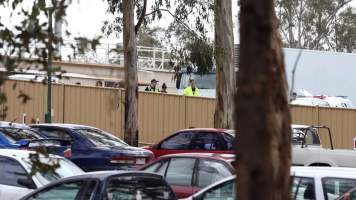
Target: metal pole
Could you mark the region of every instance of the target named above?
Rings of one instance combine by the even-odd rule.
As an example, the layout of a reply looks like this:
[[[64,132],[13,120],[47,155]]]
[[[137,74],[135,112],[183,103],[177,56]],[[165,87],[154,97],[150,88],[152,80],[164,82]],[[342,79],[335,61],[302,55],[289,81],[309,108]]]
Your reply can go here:
[[[52,55],[52,38],[53,34],[52,23],[52,16],[53,12],[51,7],[49,10],[49,23],[48,34],[49,36],[48,41],[49,41],[48,48],[48,53],[47,72],[47,81],[48,79],[47,88],[47,112],[45,116],[45,122],[47,123],[51,123],[52,121],[52,109],[51,102],[52,98],[52,93],[51,89],[52,85]]]

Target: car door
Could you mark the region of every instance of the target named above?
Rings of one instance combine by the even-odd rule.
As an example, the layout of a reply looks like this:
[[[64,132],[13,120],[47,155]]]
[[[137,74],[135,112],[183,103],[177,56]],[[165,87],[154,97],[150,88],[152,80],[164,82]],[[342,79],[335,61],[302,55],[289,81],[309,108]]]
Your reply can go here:
[[[213,132],[201,132],[194,134],[194,136],[191,143],[190,151],[193,152],[218,153],[235,153],[230,149],[229,151],[227,142],[224,139],[221,133]]]
[[[295,176],[294,178],[293,176],[292,195],[292,200],[316,200],[317,198],[316,199],[315,183],[313,178],[307,177],[303,177]]]
[[[204,188],[209,185],[231,176],[233,174],[232,171],[229,166],[221,161],[210,159],[199,159],[198,167],[196,169],[196,177],[194,185],[193,190],[194,193]]]
[[[155,157],[159,157],[163,155],[179,153],[185,153],[190,152],[190,147],[191,141],[193,137],[193,132],[187,131],[183,131],[185,132],[181,132],[177,133],[163,141],[154,149],[153,150],[154,155],[155,153]]]
[[[16,200],[24,196],[29,193],[33,190],[19,184],[19,180],[28,180],[28,174],[19,162],[11,158],[0,156],[0,199],[12,200]],[[32,180],[29,180],[30,183]]]
[[[165,178],[168,183],[172,188],[176,195],[178,199],[183,198],[185,198],[192,195],[194,191],[193,190],[193,182],[195,169],[197,161],[197,159],[193,158],[171,158],[166,166],[167,166],[167,170],[162,169],[162,167],[157,171],[162,174],[165,170]],[[166,165],[162,164],[163,168]]]

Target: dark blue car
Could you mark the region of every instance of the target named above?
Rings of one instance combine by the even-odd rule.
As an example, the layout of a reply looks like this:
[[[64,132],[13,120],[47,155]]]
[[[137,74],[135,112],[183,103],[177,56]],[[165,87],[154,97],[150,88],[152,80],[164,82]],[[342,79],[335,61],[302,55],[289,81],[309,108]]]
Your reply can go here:
[[[119,169],[124,170],[139,168],[149,162],[153,157],[152,152],[144,149],[130,146],[118,138],[97,128],[82,125],[64,124],[37,124],[35,125],[31,125],[32,129],[39,132],[43,137],[56,139],[67,140],[71,142],[71,149],[72,155],[69,159],[85,171],[115,170]]]
[[[107,172],[93,172],[61,179],[37,190],[25,196],[20,200],[49,199],[82,200],[141,200],[176,200],[176,197],[172,190],[162,176],[156,174],[141,172],[109,171]],[[31,182],[27,182],[22,185],[29,188],[33,185]]]

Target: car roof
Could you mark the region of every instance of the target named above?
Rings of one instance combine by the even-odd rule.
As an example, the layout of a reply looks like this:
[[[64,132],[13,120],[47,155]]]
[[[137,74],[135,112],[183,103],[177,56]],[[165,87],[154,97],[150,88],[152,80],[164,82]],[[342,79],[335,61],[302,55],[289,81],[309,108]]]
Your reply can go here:
[[[213,128],[191,128],[187,129],[183,129],[177,132],[188,131],[197,132],[202,131],[217,132],[233,132],[235,131],[231,129],[227,129]]]
[[[225,154],[207,153],[180,153],[176,154],[172,154],[161,156],[161,158],[183,157],[187,157],[192,158],[190,157],[199,158],[207,158],[221,160],[230,161],[230,162],[235,160],[235,155],[233,154]]]
[[[307,125],[306,125],[292,124],[292,128],[295,129],[306,129],[312,127]]]
[[[0,149],[0,156],[4,156],[9,157],[16,159],[29,158],[30,154],[34,154],[37,152],[33,151],[26,150],[10,149]],[[54,157],[61,158],[60,156],[53,155],[49,155],[54,158]]]
[[[4,121],[0,121],[0,128],[16,128],[25,129],[29,129],[30,127],[28,125],[19,123],[16,123]]]
[[[143,175],[150,175],[163,178],[161,177],[163,176],[153,173],[152,173],[141,171],[135,171],[117,170],[114,170],[110,171],[103,171],[87,172],[83,174],[73,176],[61,179],[58,181],[57,182],[67,181],[69,180],[78,179],[82,179],[95,178],[100,180],[104,180],[109,177],[112,176],[119,175],[123,175],[127,174],[128,175],[132,174]]]
[[[291,168],[291,175],[295,176],[312,177],[339,177],[352,178],[356,179],[356,168],[333,167],[299,167],[295,166]]]
[[[31,124],[30,127],[57,127],[73,129],[89,129],[87,128],[93,129],[97,129],[97,128],[85,125],[73,124],[56,123],[43,123],[41,124]]]

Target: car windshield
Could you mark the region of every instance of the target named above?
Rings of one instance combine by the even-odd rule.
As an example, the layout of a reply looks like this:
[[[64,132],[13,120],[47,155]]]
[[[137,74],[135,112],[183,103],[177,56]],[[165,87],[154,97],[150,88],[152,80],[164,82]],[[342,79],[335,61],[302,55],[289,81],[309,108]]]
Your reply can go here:
[[[122,176],[114,177],[109,180],[106,188],[104,200],[123,200],[121,199],[130,200],[167,200],[176,199],[175,196],[169,187],[162,178],[152,176],[140,175],[142,176],[137,176],[131,175],[133,176]]]
[[[196,74],[190,73],[192,74],[183,73],[181,79],[180,85],[180,89],[182,89],[186,88],[189,84],[189,80],[190,78],[194,78],[195,81],[198,88],[201,89],[215,89],[216,87],[216,74],[206,74],[202,75]]]
[[[77,129],[76,131],[78,132],[87,138],[96,146],[126,146],[129,145],[125,143],[125,142],[118,138],[110,134],[98,129]]]
[[[55,170],[55,173],[51,172],[44,172],[40,170],[38,172],[35,176],[36,176],[39,182],[43,185],[45,185],[56,180],[67,177],[77,175],[84,173],[84,171],[82,170],[70,161],[63,158],[51,157],[49,158],[40,158],[40,162],[43,163],[50,164],[54,164],[58,163],[60,167]],[[28,158],[24,158],[23,160],[26,165],[27,168],[30,169],[32,168],[32,161]]]
[[[11,128],[0,128],[0,130],[10,141],[15,142],[24,139],[37,139],[41,138],[36,132],[29,129],[25,129]]]

